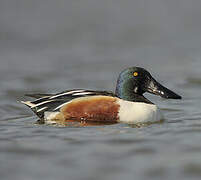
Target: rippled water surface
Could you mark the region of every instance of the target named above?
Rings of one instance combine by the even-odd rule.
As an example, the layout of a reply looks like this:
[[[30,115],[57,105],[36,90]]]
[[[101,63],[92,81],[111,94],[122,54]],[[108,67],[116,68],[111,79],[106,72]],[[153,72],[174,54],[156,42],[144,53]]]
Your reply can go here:
[[[126,179],[161,179],[165,180],[201,179],[201,53],[201,43],[200,3],[195,1],[191,4],[186,1],[182,1],[182,7],[179,0],[165,3],[153,0],[145,6],[141,1],[99,1],[86,0],[82,1],[20,1],[14,7],[12,0],[0,2],[1,27],[0,32],[0,145],[0,173],[1,179],[8,180],[13,179],[18,180],[45,179],[49,180],[62,179],[74,180],[103,179],[117,180]],[[183,96],[183,100],[166,100],[147,94],[148,98],[160,107],[165,118],[164,122],[139,127],[133,125],[119,124],[100,126],[78,127],[65,127],[36,124],[37,117],[26,107],[18,102],[26,99],[23,94],[30,93],[52,93],[74,88],[81,88],[105,90],[114,90],[119,72],[127,66],[144,66],[159,82]]]

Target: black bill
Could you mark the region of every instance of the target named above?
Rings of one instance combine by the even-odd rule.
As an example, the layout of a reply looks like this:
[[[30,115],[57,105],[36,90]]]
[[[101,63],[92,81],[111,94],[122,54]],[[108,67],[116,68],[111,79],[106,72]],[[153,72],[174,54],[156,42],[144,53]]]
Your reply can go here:
[[[171,99],[180,99],[183,98],[179,95],[175,93],[167,88],[163,86],[154,79],[152,78],[147,84],[146,91],[153,94],[158,95],[164,98]]]

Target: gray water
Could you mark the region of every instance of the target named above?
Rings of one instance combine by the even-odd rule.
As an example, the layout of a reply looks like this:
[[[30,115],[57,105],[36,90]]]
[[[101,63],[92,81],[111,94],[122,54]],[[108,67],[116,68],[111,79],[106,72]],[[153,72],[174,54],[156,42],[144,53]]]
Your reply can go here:
[[[0,5],[0,119],[0,176],[2,180],[26,180],[45,179],[49,180],[62,179],[74,180],[103,179],[117,180],[126,179],[161,179],[166,180],[201,179],[201,49],[201,0],[171,0],[167,1],[151,0],[139,0],[135,1],[127,0],[105,0],[101,1],[95,0],[59,0],[55,1],[47,0],[1,0]],[[74,88],[82,88],[104,90],[114,90],[119,72],[128,66],[142,66],[149,70],[158,81],[183,96],[183,100],[165,100],[158,97],[146,94],[148,98],[160,107],[165,118],[165,122],[139,127],[123,124],[118,124],[102,126],[78,127],[64,127],[36,124],[37,118],[29,109],[18,102],[20,100],[25,100],[24,93],[52,93]]]

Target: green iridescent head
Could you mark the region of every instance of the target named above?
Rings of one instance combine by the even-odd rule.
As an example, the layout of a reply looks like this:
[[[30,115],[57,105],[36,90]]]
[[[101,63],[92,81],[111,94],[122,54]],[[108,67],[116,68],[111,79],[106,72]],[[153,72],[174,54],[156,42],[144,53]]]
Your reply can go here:
[[[148,71],[143,68],[137,67],[129,67],[121,72],[117,81],[116,92],[115,92],[118,97],[125,100],[132,101],[144,101],[140,99],[145,97],[142,95],[146,92],[152,93],[153,94],[158,95],[164,98],[175,99],[181,99],[181,96],[178,95],[172,91],[163,86],[154,79]]]

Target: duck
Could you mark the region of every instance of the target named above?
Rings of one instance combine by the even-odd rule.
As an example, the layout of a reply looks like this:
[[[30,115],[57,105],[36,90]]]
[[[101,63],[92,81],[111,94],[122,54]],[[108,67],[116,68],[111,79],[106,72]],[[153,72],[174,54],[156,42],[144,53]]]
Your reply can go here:
[[[36,99],[32,101],[20,101],[27,106],[38,116],[40,120],[47,122],[56,122],[60,121],[65,122],[75,121],[90,122],[113,123],[126,123],[133,124],[137,123],[156,122],[160,121],[163,117],[158,107],[143,95],[147,92],[168,99],[181,99],[182,97],[169,89],[165,87],[155,80],[149,72],[145,69],[141,67],[130,67],[123,70],[119,75],[117,81],[116,88],[115,92],[94,90],[78,89],[67,90],[59,93],[53,94],[28,94],[25,95]]]

